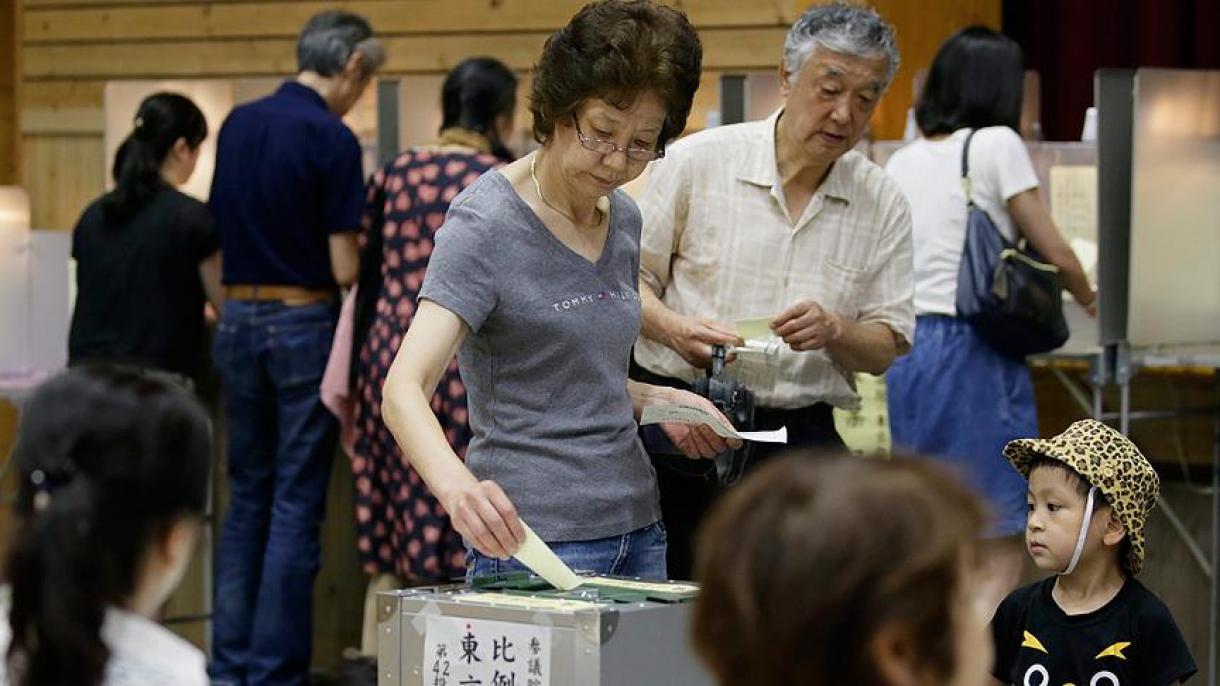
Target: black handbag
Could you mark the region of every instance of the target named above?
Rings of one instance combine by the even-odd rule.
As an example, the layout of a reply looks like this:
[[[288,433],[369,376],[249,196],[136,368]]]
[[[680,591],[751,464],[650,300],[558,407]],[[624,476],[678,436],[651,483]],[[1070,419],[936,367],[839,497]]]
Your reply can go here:
[[[1062,285],[1058,268],[1046,262],[1023,241],[1015,245],[1002,235],[989,215],[973,203],[968,165],[968,150],[975,131],[971,131],[966,140],[962,154],[962,179],[967,201],[967,222],[965,242],[957,280],[956,309],[959,317],[971,323],[982,338],[995,349],[1015,357],[1047,352],[1063,345],[1070,336],[1062,307]]]

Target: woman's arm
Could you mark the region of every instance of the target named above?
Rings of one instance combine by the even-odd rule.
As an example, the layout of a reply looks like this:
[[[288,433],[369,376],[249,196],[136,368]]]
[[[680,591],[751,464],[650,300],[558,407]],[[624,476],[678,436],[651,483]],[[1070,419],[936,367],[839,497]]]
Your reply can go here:
[[[499,486],[493,481],[478,481],[452,450],[430,405],[430,400],[443,373],[470,330],[457,315],[429,300],[422,300],[387,375],[382,394],[382,416],[410,463],[421,476],[449,514],[456,530],[484,554],[503,559],[510,557],[524,540],[525,533],[515,508]]]
[[[211,303],[218,314],[223,312],[224,300],[224,293],[221,281],[222,267],[222,253],[218,250],[201,261],[198,266],[199,275],[207,298]]]
[[[1088,280],[1080,263],[1072,249],[1059,232],[1034,188],[1016,194],[1007,201],[1007,208],[1020,233],[1043,258],[1060,269],[1064,285],[1077,301],[1094,315],[1096,308],[1096,294]]]

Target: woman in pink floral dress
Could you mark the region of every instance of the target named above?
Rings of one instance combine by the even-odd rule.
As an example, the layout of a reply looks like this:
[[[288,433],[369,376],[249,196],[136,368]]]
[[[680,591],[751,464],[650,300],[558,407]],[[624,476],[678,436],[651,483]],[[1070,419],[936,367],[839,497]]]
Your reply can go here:
[[[354,472],[358,547],[362,568],[378,587],[461,576],[465,571],[465,549],[443,509],[405,458],[381,418],[381,389],[387,372],[413,316],[435,238],[452,200],[481,174],[513,158],[501,141],[511,129],[518,80],[501,62],[488,58],[473,58],[461,63],[448,74],[442,90],[443,125],[436,144],[403,152],[370,180],[362,243],[361,277],[356,312],[352,370],[356,403]],[[462,456],[470,439],[465,392],[454,360],[441,380],[431,404],[454,450]]]

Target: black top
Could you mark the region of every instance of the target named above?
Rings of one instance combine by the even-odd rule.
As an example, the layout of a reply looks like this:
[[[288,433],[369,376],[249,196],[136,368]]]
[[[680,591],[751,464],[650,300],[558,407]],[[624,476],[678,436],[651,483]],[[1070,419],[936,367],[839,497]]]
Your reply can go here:
[[[124,220],[108,216],[99,200],[93,202],[80,217],[73,238],[73,256],[77,262],[77,295],[69,338],[69,364],[112,362],[137,365],[194,376],[203,365],[205,346],[203,313],[205,294],[198,270],[200,262],[217,251],[220,246],[212,218],[205,204],[164,185],[144,208]]]
[[[996,658],[993,675],[1004,684],[1057,686],[1064,684],[1103,686],[1166,686],[1175,682],[1184,682],[1198,670],[1168,607],[1138,581],[1129,579],[1113,600],[1094,612],[1069,616],[1060,608],[1051,595],[1057,577],[1053,577],[1019,589],[1008,596],[999,607],[992,621]]]
[[[236,107],[227,117],[218,136],[216,166],[208,202],[221,233],[225,255],[223,281],[227,284],[278,284],[317,288],[334,288],[329,252],[329,235],[359,230],[365,199],[361,147],[355,135],[313,89],[289,80],[270,96]]]

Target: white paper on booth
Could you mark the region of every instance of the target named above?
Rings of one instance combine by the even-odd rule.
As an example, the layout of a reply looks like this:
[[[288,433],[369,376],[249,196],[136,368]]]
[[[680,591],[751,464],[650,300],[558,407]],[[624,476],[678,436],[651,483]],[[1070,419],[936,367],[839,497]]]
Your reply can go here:
[[[728,426],[717,416],[702,408],[674,404],[646,406],[641,415],[640,424],[666,423],[705,424],[712,428],[715,433],[725,438],[736,438],[758,442],[787,443],[787,432],[785,427],[769,431],[752,431],[740,432]]]
[[[526,533],[526,540],[514,555],[516,559],[556,588],[565,591],[571,590],[577,587],[582,583],[582,579],[576,575],[522,520],[522,525]]]
[[[1049,173],[1050,200],[1052,219],[1066,239],[1070,241],[1077,238],[1096,243],[1098,236],[1097,203],[1097,167],[1090,165],[1057,165],[1051,167]]]

